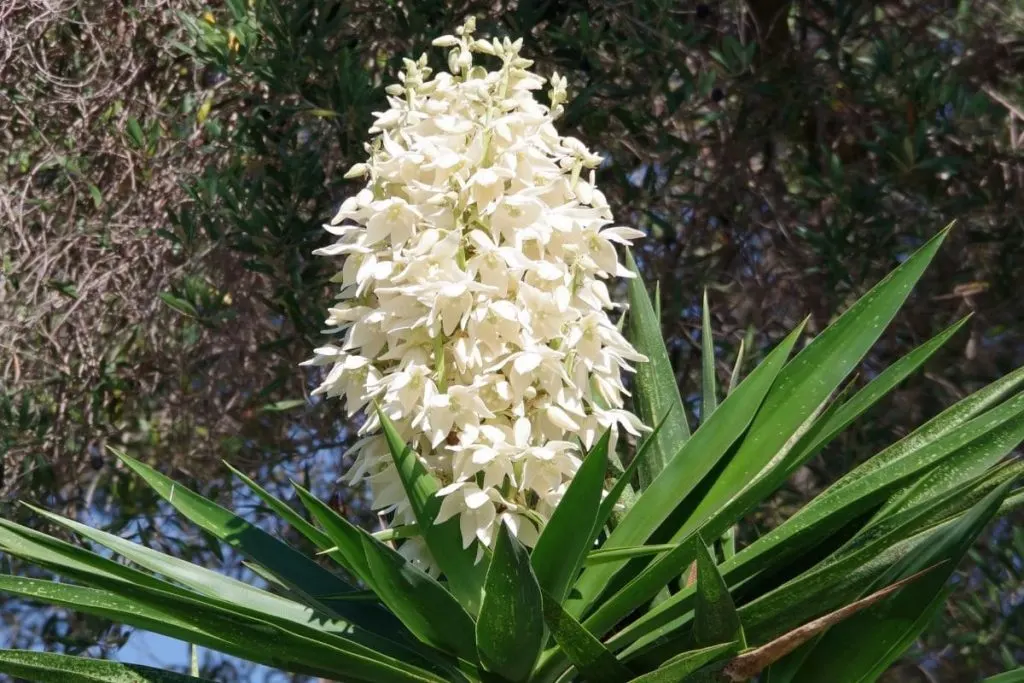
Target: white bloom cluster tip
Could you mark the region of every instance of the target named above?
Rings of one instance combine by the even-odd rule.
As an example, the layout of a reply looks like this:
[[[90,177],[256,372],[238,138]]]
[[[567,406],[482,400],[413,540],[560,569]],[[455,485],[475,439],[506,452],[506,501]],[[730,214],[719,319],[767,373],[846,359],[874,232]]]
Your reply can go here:
[[[319,348],[307,364],[331,366],[317,394],[345,397],[349,414],[366,411],[348,480],[369,483],[375,508],[390,513],[395,527],[415,521],[372,406],[378,405],[442,484],[439,522],[458,516],[465,546],[493,543],[498,523],[505,522],[523,544],[532,545],[581,464],[578,441],[589,448],[606,429],[638,434],[647,428],[623,406],[622,372],[645,360],[619,332],[607,313],[615,308],[603,279],[632,276],[620,263],[615,248],[644,235],[636,229],[614,226],[607,200],[594,183],[594,170],[602,160],[574,138],[559,136],[553,124],[566,98],[566,80],[555,74],[550,80],[550,107],[534,99],[546,81],[528,70],[532,62],[519,56],[522,41],[475,39],[472,20],[454,34],[436,39],[433,45],[449,48],[448,71],[433,76],[425,58],[406,60],[400,83],[387,87],[389,110],[376,114],[368,162],[356,164],[345,177],[366,179],[365,187],[345,202],[327,230],[339,239],[316,253],[345,259],[336,278],[340,295],[326,322],[342,341]],[[419,538],[406,541],[400,551],[431,569],[434,565]],[[501,65],[493,71],[473,63],[479,54]]]

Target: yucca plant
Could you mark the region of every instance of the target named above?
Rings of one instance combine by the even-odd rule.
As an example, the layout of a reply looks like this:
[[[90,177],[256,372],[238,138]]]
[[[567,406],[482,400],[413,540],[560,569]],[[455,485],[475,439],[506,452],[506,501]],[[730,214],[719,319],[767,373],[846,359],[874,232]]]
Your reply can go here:
[[[947,579],[990,519],[1024,502],[1012,489],[1024,466],[1007,456],[1024,438],[1024,368],[971,395],[843,477],[784,523],[745,547],[737,548],[736,526],[792,474],[930,357],[964,324],[962,320],[899,360],[855,393],[843,385],[897,312],[947,235],[943,230],[799,351],[803,325],[788,335],[743,379],[737,366],[724,393],[717,387],[709,308],[705,296],[700,426],[692,433],[662,338],[659,316],[628,252],[624,269],[611,242],[629,243],[643,234],[627,228],[607,228],[611,214],[590,173],[601,159],[551,126],[565,99],[565,81],[553,76],[550,108],[534,102],[531,92],[542,85],[514,43],[474,39],[472,23],[435,43],[449,49],[449,72],[431,80],[425,59],[408,62],[402,85],[390,86],[391,109],[379,115],[368,161],[349,172],[368,181],[328,229],[341,239],[321,253],[346,257],[329,323],[345,342],[318,349],[315,363],[333,366],[318,393],[345,396],[350,412],[368,408],[350,481],[365,481],[392,528],[371,535],[296,484],[299,507],[277,498],[240,472],[234,472],[265,504],[319,549],[313,558],[123,453],[117,455],[186,518],[242,555],[267,586],[258,588],[37,508],[38,515],[105,549],[97,552],[0,520],[0,548],[70,579],[71,584],[0,575],[0,590],[104,617],[283,670],[341,681],[650,682],[767,680],[776,683],[873,681],[909,646],[944,602]],[[184,681],[198,678],[137,666],[24,651],[2,651],[0,671],[40,681]],[[613,305],[602,278],[628,277],[627,336],[605,314]],[[620,373],[636,366],[631,413],[625,407]],[[497,72],[473,66],[474,53],[502,60]],[[618,438],[620,428],[637,437],[634,449]]]

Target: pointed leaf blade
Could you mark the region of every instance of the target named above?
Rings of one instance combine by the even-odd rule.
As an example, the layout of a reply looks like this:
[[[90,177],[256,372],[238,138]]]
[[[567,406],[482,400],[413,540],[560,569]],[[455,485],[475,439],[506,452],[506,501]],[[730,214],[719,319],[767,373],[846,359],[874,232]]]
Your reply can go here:
[[[930,240],[895,270],[863,296],[807,346],[783,369],[737,451],[695,511],[687,528],[698,528],[762,473],[799,430],[857,365],[896,314],[949,232],[947,228]],[[780,467],[763,481],[773,490],[786,478],[785,467]],[[762,496],[751,496],[754,505]],[[738,510],[741,516],[747,510]]]
[[[815,454],[858,417],[868,410],[900,383],[919,368],[953,336],[957,333],[971,317],[967,315],[892,364],[848,400],[828,412],[819,422],[796,449],[790,471]]]
[[[983,396],[968,397],[908,436],[847,474],[786,521],[744,549],[723,569],[730,581],[737,581],[787,561],[805,548],[834,532],[859,515],[869,511],[916,477],[966,446],[981,457],[993,450],[1004,452],[1015,445],[1014,434],[1024,427],[1024,395],[1017,396],[994,409],[968,420],[982,402],[971,400],[977,397],[987,405],[994,394],[982,389]]]
[[[585,562],[588,566],[601,564],[660,554],[671,551],[677,548],[679,544],[651,544],[642,546],[602,549],[593,551],[588,554]]]
[[[584,621],[584,626],[593,633],[602,636],[623,618],[656,595],[691,564],[698,554],[698,545],[702,544],[699,535],[693,534],[674,546],[658,546],[671,549],[645,567],[638,575],[612,595],[600,603],[596,610]]]
[[[341,619],[355,623],[382,635],[393,634],[396,624],[390,616],[378,610],[368,612],[365,605],[337,600],[330,597],[353,591],[353,587],[286,544],[233,513],[178,484],[149,466],[128,456],[123,452],[114,450],[115,454],[183,515],[200,527],[268,569],[293,591]]]
[[[274,513],[278,515],[320,549],[324,550],[333,546],[328,537],[307,521],[291,507],[270,493],[249,477],[225,461],[224,465],[264,502]]]
[[[214,683],[208,679],[195,677],[141,665],[34,651],[16,650],[0,650],[0,672],[23,679],[45,683]]]
[[[302,487],[294,485],[301,500],[338,550],[331,553],[340,555],[391,611],[417,638],[443,651],[450,652],[468,661],[475,661],[474,628],[472,619],[459,603],[442,585],[407,561],[404,557],[346,520]]]
[[[544,643],[544,608],[541,588],[529,562],[529,555],[509,529],[508,525],[503,523],[500,528],[494,554],[487,569],[487,580],[484,586],[480,615],[476,623],[476,646],[484,669],[501,675],[504,680],[518,682],[527,680]]]
[[[793,683],[808,683],[821,680],[823,674],[836,683],[850,683],[874,680],[911,645],[933,616],[938,598],[943,597],[946,583],[977,537],[997,512],[1013,484],[1012,480],[1004,483],[953,524],[942,530],[932,542],[919,548],[890,570],[879,582],[885,582],[915,574],[930,566],[937,568],[881,603],[834,627],[816,645],[799,670]],[[842,652],[841,666],[836,664],[837,657]]]
[[[739,347],[737,351],[737,356],[730,376],[729,383],[727,388],[726,395],[732,394],[740,382],[740,377],[745,358],[746,346],[746,339],[740,341]]]
[[[453,593],[470,614],[476,614],[479,609],[484,578],[483,565],[475,563],[474,549],[463,549],[458,519],[452,519],[440,524],[434,523],[440,508],[441,500],[436,494],[440,487],[436,479],[430,474],[412,449],[404,442],[391,421],[382,411],[377,411],[391,453],[417,522],[432,556],[440,567]]]
[[[653,424],[660,416],[669,415],[668,421],[656,439],[652,449],[638,471],[641,490],[653,481],[679,448],[690,436],[685,410],[665,344],[660,321],[650,299],[631,252],[626,250],[626,265],[636,276],[628,281],[629,311],[628,315],[629,337],[635,348],[648,358],[648,362],[638,364],[635,378],[636,386],[634,399],[638,415],[645,424]]]
[[[531,563],[538,582],[543,590],[553,596],[561,603],[580,569],[591,543],[592,530],[596,524],[608,460],[610,433],[606,432],[587,455],[541,534],[531,554]]]
[[[802,324],[783,340],[719,407],[708,421],[684,444],[651,486],[644,491],[617,526],[604,545],[604,549],[642,545],[672,513],[681,500],[694,490],[749,425],[802,331]],[[568,601],[567,610],[575,616],[581,615],[605,589],[611,579],[622,567],[622,562],[591,567],[584,571],[576,585],[579,594]]]
[[[737,642],[741,649],[746,647],[746,640],[742,626],[729,590],[703,540],[698,533],[697,554],[697,585],[694,628],[695,641],[698,645],[705,646],[726,642]]]
[[[767,643],[740,655],[726,665],[723,672],[730,681],[746,681],[757,676],[765,669],[831,627],[881,601],[922,576],[928,569],[892,584],[846,606],[797,628]],[[842,666],[840,657],[835,660],[836,667]]]
[[[667,661],[657,669],[649,673],[633,679],[633,683],[677,683],[688,680],[687,678],[701,669],[728,655],[739,646],[733,641],[683,653]]]
[[[703,295],[702,325],[701,340],[702,364],[702,394],[701,423],[705,422],[711,415],[717,407],[717,390],[714,345],[707,291],[705,288]]]
[[[528,679],[543,645],[545,635],[541,589],[531,567],[529,554],[509,530],[506,524],[501,523],[493,555],[486,577],[484,596],[476,626],[476,640],[480,661],[486,670],[500,674],[503,680],[519,683]]]
[[[655,438],[659,433],[665,422],[667,414],[654,428],[650,435],[642,442],[628,465],[612,487],[607,495],[601,502],[588,546],[592,546],[602,530],[609,522],[617,504],[625,491],[632,481],[640,465],[649,453]]]
[[[0,575],[0,591],[70,608],[148,630],[256,662],[314,676],[387,681],[441,681],[438,677],[428,672],[351,643],[343,649],[317,639],[290,632],[265,621],[240,617],[213,604],[126,582],[118,582],[115,590],[104,590],[45,580]]]
[[[980,683],[1024,683],[1024,668],[1019,668],[1014,670],[1002,673],[992,677],[987,678]]]
[[[244,605],[245,611],[258,613],[265,618],[286,620],[330,633],[345,633],[348,639],[401,659],[408,659],[413,656],[406,647],[411,645],[407,632],[396,623],[396,629],[386,638],[353,625],[329,619],[307,606],[204,568],[41,509],[29,506],[38,514],[86,538],[106,547],[134,563],[224,604]],[[131,568],[112,562],[104,565],[126,580],[139,581],[139,574],[127,574]],[[164,590],[178,590],[177,586],[154,579],[149,584]],[[342,595],[339,599],[349,600],[362,593],[354,592]],[[86,553],[84,549],[65,544],[71,552]],[[66,559],[62,568],[54,568],[61,574],[68,575]],[[2,534],[0,530],[0,544],[4,544]],[[366,609],[377,609],[372,605],[366,605]],[[60,543],[55,539],[50,539],[50,543]],[[377,602],[376,596],[372,596],[372,602]],[[11,524],[0,520],[1,525]],[[33,561],[40,562],[36,556]]]
[[[584,680],[594,683],[620,683],[632,680],[632,674],[593,634],[588,631],[573,617],[567,613],[553,597],[545,593],[543,599],[544,619],[556,642],[576,670]]]

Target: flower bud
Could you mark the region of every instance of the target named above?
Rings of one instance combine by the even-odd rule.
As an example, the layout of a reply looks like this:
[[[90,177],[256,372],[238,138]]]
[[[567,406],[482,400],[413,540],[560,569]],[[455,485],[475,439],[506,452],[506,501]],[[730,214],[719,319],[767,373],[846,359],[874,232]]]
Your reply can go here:
[[[368,165],[364,163],[357,163],[350,168],[344,175],[344,179],[352,179],[366,175],[369,169]]]

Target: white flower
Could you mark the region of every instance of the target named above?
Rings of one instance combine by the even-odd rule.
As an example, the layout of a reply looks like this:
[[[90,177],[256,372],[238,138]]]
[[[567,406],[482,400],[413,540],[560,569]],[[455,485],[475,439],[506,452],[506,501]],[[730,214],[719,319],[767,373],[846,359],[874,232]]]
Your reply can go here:
[[[445,496],[436,519],[436,523],[442,523],[458,514],[463,543],[463,547],[467,548],[478,538],[484,545],[491,545],[493,538],[494,524],[497,519],[496,503],[502,499],[494,488],[482,489],[472,482],[460,481],[438,490],[438,495]]]
[[[431,447],[435,449],[452,434],[457,435],[479,425],[483,419],[495,417],[480,398],[477,386],[450,386],[446,393],[437,393],[432,384],[428,384],[424,404],[420,413],[412,422],[413,427],[420,427],[430,440]]]
[[[342,336],[340,342],[318,348],[309,364],[330,368],[316,393],[345,398],[349,412],[368,411],[347,480],[368,483],[375,508],[387,512],[393,526],[415,521],[370,401],[380,407],[442,485],[439,523],[458,516],[464,546],[489,546],[502,522],[526,545],[532,546],[581,464],[578,441],[590,448],[605,430],[636,435],[647,428],[625,408],[622,375],[643,360],[607,316],[615,307],[604,279],[633,276],[620,264],[616,248],[644,235],[640,231],[616,225],[593,169],[602,161],[577,139],[559,136],[553,124],[567,99],[567,80],[554,74],[550,81],[550,107],[534,98],[544,82],[519,54],[523,41],[477,39],[470,20],[453,34],[435,39],[434,45],[448,50],[449,71],[433,75],[425,58],[406,60],[400,83],[387,86],[388,110],[376,113],[366,161],[353,165],[345,177],[364,179],[365,186],[342,204],[327,230],[336,240],[315,253],[342,260],[336,277],[338,301],[329,311],[327,333]],[[422,539],[406,539],[399,548],[406,557],[436,572]],[[494,71],[475,63],[478,58],[498,64]]]

